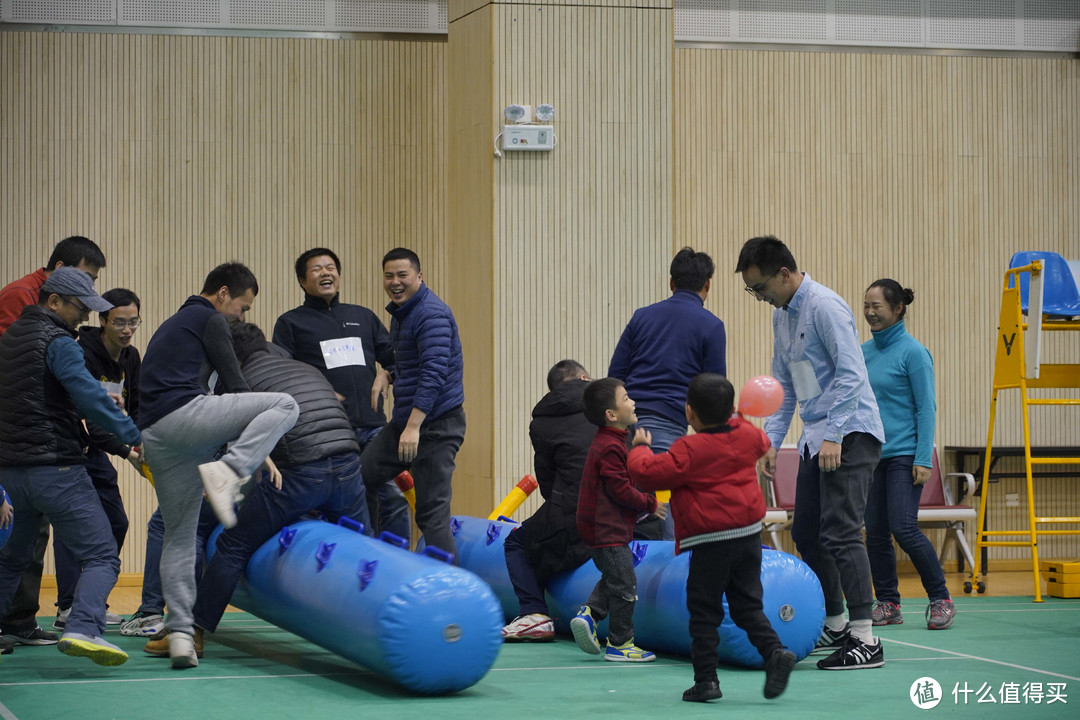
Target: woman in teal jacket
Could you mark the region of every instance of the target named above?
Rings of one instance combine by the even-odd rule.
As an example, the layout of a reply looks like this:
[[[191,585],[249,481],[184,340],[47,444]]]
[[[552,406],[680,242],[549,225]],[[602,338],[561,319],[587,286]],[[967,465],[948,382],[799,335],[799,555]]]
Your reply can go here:
[[[886,438],[870,490],[865,510],[866,541],[877,602],[873,611],[873,625],[902,624],[893,538],[911,558],[929,598],[925,619],[929,629],[946,629],[952,625],[955,611],[936,552],[916,522],[923,485],[930,479],[934,438],[936,407],[932,356],[927,349],[907,333],[904,321],[907,308],[914,300],[914,292],[891,279],[881,279],[870,285],[865,294],[863,311],[874,337],[862,345],[870,382],[876,397]]]

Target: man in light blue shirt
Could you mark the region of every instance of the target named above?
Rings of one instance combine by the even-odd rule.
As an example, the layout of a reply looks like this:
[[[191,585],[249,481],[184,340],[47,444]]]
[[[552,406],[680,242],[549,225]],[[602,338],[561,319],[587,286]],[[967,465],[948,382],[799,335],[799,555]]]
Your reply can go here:
[[[767,236],[750,239],[742,247],[736,271],[741,273],[748,293],[773,305],[774,346],[771,372],[784,389],[785,399],[779,411],[766,420],[764,428],[773,446],[759,463],[760,472],[772,478],[777,454],[797,405],[804,428],[798,443],[800,457],[792,535],[799,553],[818,576],[825,595],[827,623],[814,651],[832,653],[817,664],[820,669],[861,669],[884,665],[882,646],[872,633],[873,590],[867,553],[861,534],[867,495],[885,438],[875,398],[869,382],[853,314],[843,299],[799,270],[790,251],[778,238]],[[845,597],[850,623],[843,616]]]

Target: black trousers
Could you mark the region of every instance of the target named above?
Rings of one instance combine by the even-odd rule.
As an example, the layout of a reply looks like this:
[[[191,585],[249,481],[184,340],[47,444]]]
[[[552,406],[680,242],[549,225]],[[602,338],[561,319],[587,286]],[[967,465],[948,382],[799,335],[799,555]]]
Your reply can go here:
[[[696,682],[717,681],[719,626],[725,617],[721,599],[726,594],[731,617],[736,625],[746,632],[751,642],[766,661],[776,649],[784,647],[764,613],[762,600],[760,536],[756,534],[747,537],[709,543],[692,547],[687,583],[687,606],[690,614],[691,656]]]

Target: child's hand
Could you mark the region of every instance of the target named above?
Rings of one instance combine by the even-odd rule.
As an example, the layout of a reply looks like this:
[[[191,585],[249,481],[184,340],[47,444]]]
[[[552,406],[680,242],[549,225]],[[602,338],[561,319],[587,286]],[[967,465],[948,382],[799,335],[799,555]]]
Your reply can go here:
[[[652,514],[656,517],[662,519],[666,519],[669,513],[669,505],[666,503],[660,503],[657,508],[657,510]]]
[[[651,434],[648,430],[638,427],[635,432],[632,442],[632,446],[642,445],[651,446]]]
[[[11,504],[5,499],[0,508],[0,528],[7,528],[11,525],[13,516],[13,509]]]

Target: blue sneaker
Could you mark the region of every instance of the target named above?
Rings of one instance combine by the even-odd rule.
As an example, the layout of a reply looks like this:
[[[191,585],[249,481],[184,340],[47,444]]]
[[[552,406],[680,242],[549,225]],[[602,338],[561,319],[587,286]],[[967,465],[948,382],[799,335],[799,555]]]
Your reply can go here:
[[[590,609],[587,605],[583,605],[577,614],[570,622],[570,626],[578,646],[586,653],[596,655],[601,654],[601,648],[597,639],[594,620]]]
[[[654,653],[642,649],[633,644],[633,639],[621,645],[617,646],[608,645],[605,654],[605,660],[617,662],[626,662],[643,663],[655,661],[656,657]]]

